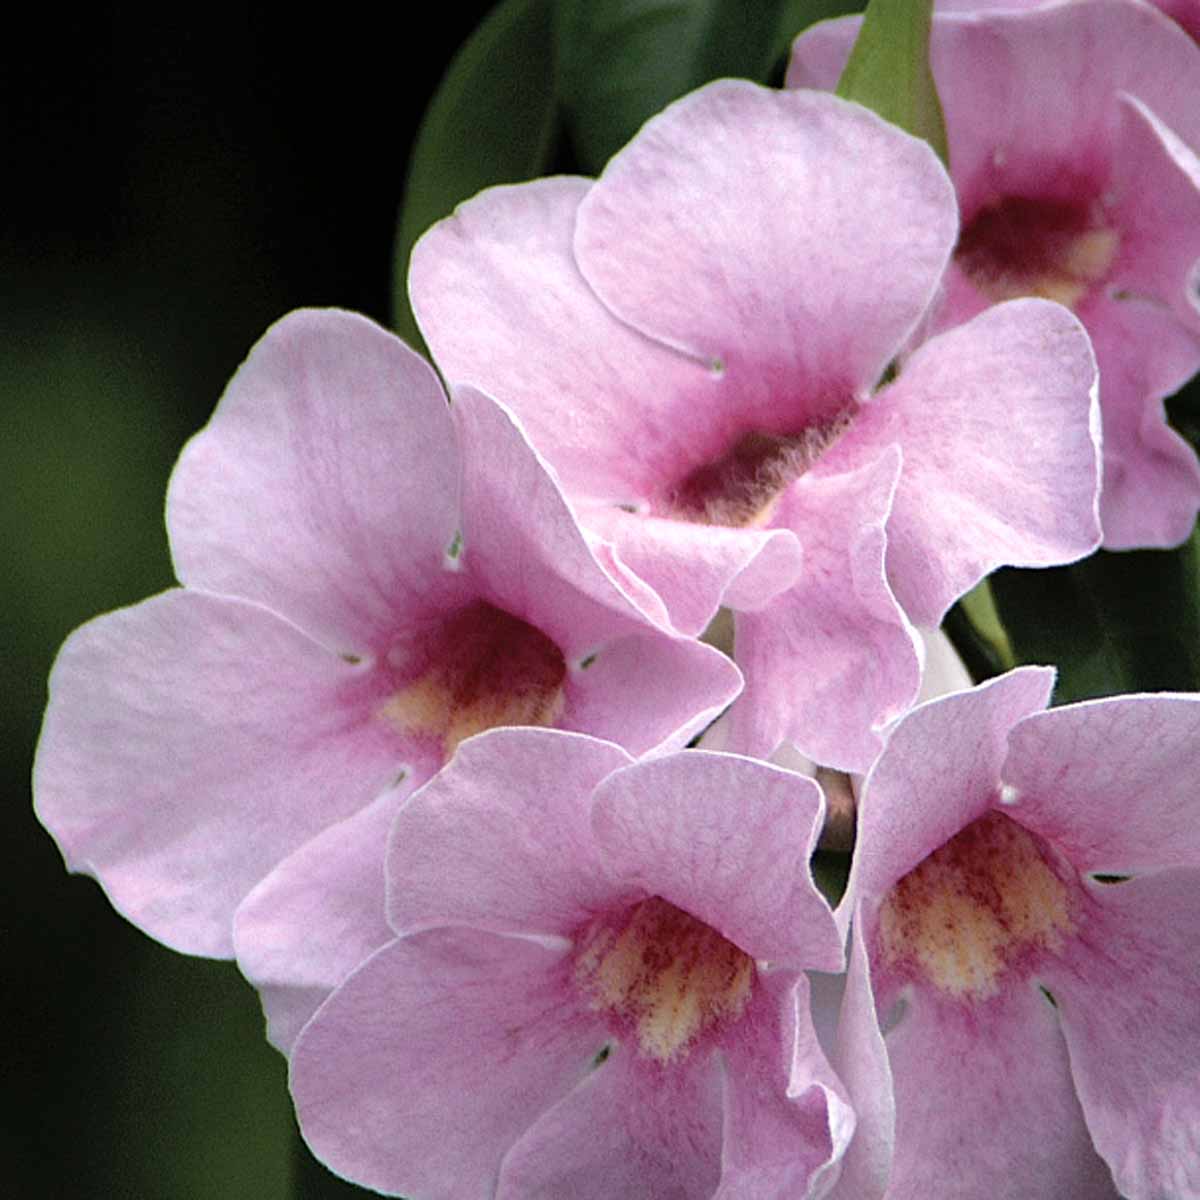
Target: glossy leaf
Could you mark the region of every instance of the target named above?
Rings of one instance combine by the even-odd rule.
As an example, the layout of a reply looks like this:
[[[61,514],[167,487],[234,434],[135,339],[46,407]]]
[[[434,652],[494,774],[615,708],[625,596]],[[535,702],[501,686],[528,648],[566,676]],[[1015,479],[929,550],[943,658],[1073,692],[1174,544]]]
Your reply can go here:
[[[849,8],[852,0],[765,0],[748,5],[727,0],[560,0],[557,14],[561,96],[577,169],[588,174],[598,174],[609,157],[632,137],[643,123],[673,100],[712,79],[732,76],[767,81],[793,38],[806,24]]]
[[[929,63],[929,40],[933,0],[870,0],[859,35],[837,86],[837,94],[870,108],[892,123],[929,142],[944,162],[948,162],[948,148],[943,115]]]
[[[493,10],[452,61],[426,113],[411,156],[395,246],[393,284],[393,327],[416,346],[422,345],[407,299],[407,269],[412,246],[430,224],[450,214],[456,205],[489,185],[527,180],[550,171],[558,129],[558,108],[556,103],[552,0],[505,0]]]
[[[992,577],[993,594],[1019,662],[1055,664],[1060,669],[1054,700],[1061,703],[1120,692],[1200,689],[1200,535],[1194,533],[1188,544],[1171,551],[1100,552],[1073,566],[1040,571],[1003,570]]]

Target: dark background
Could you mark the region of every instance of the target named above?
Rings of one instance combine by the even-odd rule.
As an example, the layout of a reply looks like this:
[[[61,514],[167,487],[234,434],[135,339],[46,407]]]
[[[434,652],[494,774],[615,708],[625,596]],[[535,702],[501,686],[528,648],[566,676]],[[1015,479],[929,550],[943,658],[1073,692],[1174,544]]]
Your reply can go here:
[[[153,943],[114,914],[93,881],[65,874],[57,849],[31,813],[29,774],[52,656],[71,628],[101,611],[134,602],[172,583],[161,511],[167,476],[185,438],[206,421],[230,374],[270,323],[297,305],[339,305],[388,319],[392,239],[409,146],[421,114],[450,56],[490,5],[439,5],[418,31],[401,5],[389,23],[363,19],[353,6],[325,10],[319,22],[292,10],[141,9],[67,16],[62,9],[6,26],[0,48],[0,122],[4,150],[0,202],[0,594],[4,625],[0,653],[0,747],[4,773],[0,1041],[0,1194],[14,1198],[92,1197],[237,1200],[351,1194],[306,1160],[294,1133],[282,1059],[264,1043],[257,999],[231,965],[184,958]]]

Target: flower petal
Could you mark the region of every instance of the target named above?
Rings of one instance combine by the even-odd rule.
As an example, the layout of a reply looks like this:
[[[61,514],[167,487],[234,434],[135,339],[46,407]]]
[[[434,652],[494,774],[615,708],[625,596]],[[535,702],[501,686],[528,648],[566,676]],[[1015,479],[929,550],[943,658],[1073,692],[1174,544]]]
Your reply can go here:
[[[773,92],[740,80],[711,84],[675,103],[647,123],[633,141],[615,156],[580,205],[575,243],[578,266],[602,300],[619,317],[654,338],[722,366],[748,428],[774,428],[779,408],[806,390],[828,396],[840,390],[848,397],[873,384],[917,322],[932,297],[957,233],[950,182],[930,149],[864,109],[827,95]]]
[[[1196,94],[1200,51],[1190,39],[1148,6],[1117,0],[1093,0],[1086,4],[1048,4],[1035,11],[939,16],[934,21],[930,46],[931,63],[945,113],[951,164],[965,222],[1000,189],[1009,194],[1041,194],[1051,179],[1070,186],[1071,180],[1104,171],[1119,119],[1117,98],[1123,91],[1139,98],[1191,146],[1200,145],[1200,110]],[[786,86],[833,88],[854,42],[861,17],[816,24],[795,40]]]
[[[567,686],[565,706],[559,728],[578,730],[617,743],[635,755],[682,748],[714,720],[742,689],[741,674],[723,654],[701,643],[649,632],[621,637],[597,652],[589,665],[576,671]]]
[[[706,625],[730,582],[754,564],[753,592],[783,588],[798,569],[798,546],[786,532],[723,529],[631,515],[617,505],[643,506],[697,463],[696,442],[723,438],[731,404],[721,381],[703,364],[653,342],[612,317],[578,273],[571,246],[577,206],[591,183],[576,179],[554,179],[484,192],[428,232],[415,249],[409,285],[421,327],[443,371],[453,383],[475,383],[513,408],[590,528],[612,542],[624,561],[663,595],[676,627],[692,636]]]
[[[383,854],[389,827],[407,791],[395,788],[349,818],[327,828],[280,863],[243,901],[234,918],[234,942],[239,968],[259,993],[268,1022],[267,1039],[286,1056],[303,1026],[331,992],[359,964],[395,937],[385,920]]]
[[[1200,159],[1162,119],[1134,95],[1120,97],[1121,127],[1115,153],[1113,189],[1120,198],[1121,250],[1113,275],[1114,287],[1155,300],[1168,307],[1193,336],[1194,369],[1200,365],[1200,296],[1197,292],[1196,270],[1200,263]],[[1194,69],[1200,70],[1200,55]]]
[[[630,513],[617,509],[585,509],[583,517],[595,532],[608,539],[619,558],[662,597],[676,629],[692,637],[704,631],[721,603],[747,610],[761,608],[796,582],[803,568],[802,548],[792,530],[727,528]]]
[[[850,963],[840,1004],[832,1062],[849,1095],[856,1119],[854,1135],[844,1157],[836,1188],[831,1193],[832,1200],[880,1200],[887,1188],[895,1145],[895,1103],[893,1081],[873,995],[867,954],[860,921],[856,921],[850,932]]]
[[[185,584],[258,602],[292,620],[335,651],[358,654],[384,650],[399,620],[410,619],[415,600],[436,608],[460,585],[443,567],[443,555],[457,526],[458,456],[444,394],[430,366],[399,340],[361,316],[337,311],[298,311],[269,329],[234,377],[208,426],[184,448],[168,491],[167,518],[177,575]]]
[[[1117,1200],[1109,1173],[1094,1149],[1072,1083],[1066,1049],[1054,1008],[1031,985],[1010,989],[980,1010],[942,1004],[921,994],[910,997],[907,1010],[886,1038],[896,1095],[896,1149],[888,1200],[919,1200],[947,1194],[947,1181],[953,1181],[953,1196],[967,1200]]]
[[[291,1062],[291,1085],[302,1132],[316,1155],[335,1172],[374,1190],[446,1200],[491,1200],[502,1157],[538,1117],[586,1076],[605,1036],[592,1013],[565,1003],[561,956],[529,941],[460,929],[431,931],[388,944],[340,987],[300,1034]]]
[[[996,804],[1010,729],[1024,717],[1046,706],[1055,676],[1050,668],[1021,667],[966,692],[953,693],[919,706],[897,723],[889,734],[887,746],[865,780],[859,796],[858,838],[847,892],[837,914],[845,922],[858,898],[880,897],[929,854]]]
[[[1200,48],[1148,5],[1096,0],[1086,4],[1045,4],[1032,11],[936,17],[931,35],[931,61],[946,115],[952,171],[966,229],[978,214],[1009,200],[1074,212],[1113,259],[1107,264],[1088,266],[1086,243],[1079,242],[1081,278],[1028,284],[1080,292],[1076,308],[1094,342],[1100,372],[1104,443],[1104,490],[1100,504],[1105,546],[1112,549],[1180,544],[1189,533],[1200,505],[1200,466],[1192,449],[1166,425],[1161,400],[1200,367],[1197,283],[1200,218]],[[856,34],[856,20],[817,25],[796,40],[788,85],[833,87]],[[957,264],[952,264],[937,321],[943,327],[972,317],[990,301]]]
[[[837,1171],[837,1163],[854,1131],[854,1115],[843,1097],[842,1088],[820,1048],[808,1016],[808,985],[805,977],[788,972],[760,974],[754,1000],[742,1018],[724,1033],[722,1047],[725,1124],[721,1182],[713,1200],[752,1200],[817,1194],[818,1184]]]
[[[654,343],[612,318],[578,272],[571,249],[577,206],[592,184],[588,179],[558,178],[490,189],[459,206],[454,215],[432,227],[414,247],[409,282],[412,303],[423,334],[446,378],[453,384],[473,383],[514,409],[571,494],[615,503],[639,501],[654,491],[664,474],[671,473],[687,439],[692,407],[700,395],[717,389],[706,366]]]
[[[799,532],[804,546],[805,568],[796,585],[759,611],[736,614],[735,656],[746,678],[746,690],[731,712],[731,749],[767,758],[783,740],[790,740],[811,760],[842,770],[864,772],[880,750],[879,728],[910,706],[920,685],[920,660],[917,636],[894,598],[885,574],[886,526],[901,460],[898,448],[891,447],[875,461],[844,475],[827,475],[819,470],[802,477],[784,496],[775,519]]]
[[[1159,303],[1132,296],[1106,301],[1102,322],[1093,322],[1092,339],[1103,382],[1104,484],[1100,508],[1106,548],[1166,547],[1180,544],[1191,534],[1200,505],[1200,463],[1193,448],[1167,424],[1162,400],[1188,381],[1196,369],[1196,341],[1193,335],[1164,314]]]
[[[657,895],[711,926],[751,956],[802,968],[840,970],[845,960],[828,906],[813,885],[807,866],[818,835],[824,806],[818,785],[801,775],[738,756],[691,750],[618,769],[597,787],[592,825],[612,876],[627,885]]]
[[[1093,1141],[1111,1168],[1122,1195],[1137,1200],[1200,1195],[1200,1093],[1196,1081],[1200,1058],[1200,1008],[1195,1001],[1200,984],[1200,869],[1170,871],[1111,886],[1091,885],[1097,905],[1090,915],[1087,942],[1074,941],[1064,963],[1052,962],[1040,970],[1059,1007],[1076,1087]]]
[[[51,695],[35,767],[36,812],[61,846],[70,867],[96,875],[117,908],[153,936],[186,953],[232,956],[231,926],[234,910],[251,888],[281,860],[328,824],[351,814],[391,785],[405,761],[403,740],[375,721],[359,693],[368,681],[362,673],[263,608],[178,589],[97,619],[76,631],[63,647],[51,676]]]
[[[608,572],[592,550],[551,473],[508,411],[475,388],[463,387],[455,391],[454,414],[461,436],[464,475],[462,485],[463,539],[460,563],[491,602],[545,632],[571,661],[593,660],[593,675],[576,672],[561,725],[594,734],[618,728],[630,739],[626,747],[637,754],[664,742],[686,740],[731,701],[740,689],[740,674],[724,656],[707,646],[656,629],[622,585],[622,577]],[[636,647],[641,657],[641,675],[656,678],[674,701],[656,709],[642,679],[629,670],[629,652]],[[621,648],[627,638],[635,644]]]
[[[1002,776],[1013,792],[1013,812],[1021,822],[1061,848],[1079,871],[1121,875],[1178,866],[1200,866],[1200,809],[1197,804],[1196,780],[1200,770],[1200,697],[1188,695],[1118,696],[1039,712],[1022,721],[1012,730]]]
[[[601,1067],[529,1129],[505,1158],[495,1195],[497,1200],[610,1200],[614,1197],[642,1197],[646,1200],[708,1200],[716,1186],[720,1168],[720,1077],[714,1057],[706,1055],[667,1072],[638,1059],[630,1048],[618,1047]]]
[[[591,796],[599,781],[632,759],[616,745],[572,733],[524,728],[493,730],[463,742],[449,765],[407,803],[394,823],[387,851],[388,918],[400,933],[442,924],[464,924],[491,931],[555,936],[569,935],[580,920],[623,894],[600,859],[590,825]]]
[[[1031,298],[995,306],[972,321],[926,343],[905,364],[899,379],[865,406],[844,438],[829,452],[829,468],[860,454],[864,445],[902,444],[904,464],[888,526],[888,577],[909,618],[920,624],[937,625],[951,604],[998,565],[1036,566],[1070,562],[1098,546],[1099,433],[1095,361],[1084,329],[1064,307]]]

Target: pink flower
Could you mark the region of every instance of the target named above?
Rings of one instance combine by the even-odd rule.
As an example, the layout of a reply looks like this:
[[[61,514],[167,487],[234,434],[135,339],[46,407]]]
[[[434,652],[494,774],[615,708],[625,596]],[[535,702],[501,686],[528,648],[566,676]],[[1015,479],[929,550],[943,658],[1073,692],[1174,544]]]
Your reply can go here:
[[[951,167],[963,222],[937,326],[957,325],[999,300],[1021,295],[1044,295],[1071,305],[1089,330],[1099,363],[1104,440],[1104,486],[1100,509],[1106,547],[1177,545],[1189,535],[1200,507],[1200,465],[1189,445],[1166,425],[1162,402],[1200,367],[1200,160],[1200,48],[1155,10],[1129,0],[1083,0],[1019,12],[940,16],[934,22],[930,58],[946,115]],[[852,19],[819,25],[797,39],[787,79],[791,85],[834,87],[858,27]]]
[[[290,1078],[302,1131],[317,1155],[336,1172],[381,1192],[418,1198],[682,1198],[827,1195],[855,1121],[842,1089],[820,1050],[809,1019],[806,969],[841,970],[843,947],[827,905],[813,887],[806,866],[823,814],[819,788],[798,775],[743,758],[692,751],[635,763],[613,744],[553,731],[500,729],[465,743],[449,766],[406,805],[395,821],[387,855],[388,916],[399,937],[362,965],[324,1004],[296,1041]]]
[[[894,1139],[886,1108],[864,1123],[860,1137],[881,1164],[894,1140],[890,1200],[952,1194],[958,1197],[1084,1200],[1120,1195],[1136,1200],[1200,1197],[1200,826],[1200,696],[1127,696],[1044,711],[1054,673],[1027,667],[982,686],[924,704],[899,722],[865,784],[859,811],[859,839],[840,921],[854,920],[848,996],[869,998],[887,1036],[882,1043],[870,1012],[845,1018],[840,1036],[876,1053],[875,1092],[883,1096],[894,1080]]]
[[[1033,299],[1003,306],[921,348],[891,385],[879,383],[934,297],[957,232],[950,181],[928,148],[859,107],[819,94],[783,93],[727,80],[702,89],[653,118],[595,182],[566,177],[484,192],[426,235],[414,253],[409,289],[423,332],[449,381],[476,383],[513,406],[589,528],[661,595],[678,628],[698,633],[722,602],[737,611],[736,656],[747,677],[746,697],[734,708],[735,748],[764,757],[787,739],[817,762],[864,771],[879,748],[878,730],[910,705],[920,685],[920,654],[910,622],[935,626],[953,600],[999,563],[1044,564],[1073,560],[1096,545],[1096,433],[1092,426],[1093,357],[1081,327],[1063,308]]]
[[[395,338],[360,316],[330,311],[293,313],[270,330],[235,376],[209,424],[184,450],[169,487],[166,522],[182,587],[97,619],[72,634],[56,662],[35,772],[36,809],[72,868],[94,875],[123,914],[168,945],[192,953],[230,957],[239,907],[238,947],[249,976],[264,987],[275,1042],[285,1044],[329,988],[390,935],[383,918],[382,844],[398,801],[435,772],[465,737],[500,723],[549,725],[598,732],[638,753],[681,745],[737,694],[737,670],[715,650],[663,633],[599,566],[544,467],[507,413],[485,397],[464,389],[452,413],[431,367]]]
[[[980,12],[992,10],[1016,10],[1043,7],[1056,3],[1063,3],[1069,0],[937,0],[936,7],[940,12]],[[1190,33],[1193,38],[1200,39],[1200,0],[1146,0],[1168,15]],[[1139,0],[1126,0],[1130,3],[1135,3]]]

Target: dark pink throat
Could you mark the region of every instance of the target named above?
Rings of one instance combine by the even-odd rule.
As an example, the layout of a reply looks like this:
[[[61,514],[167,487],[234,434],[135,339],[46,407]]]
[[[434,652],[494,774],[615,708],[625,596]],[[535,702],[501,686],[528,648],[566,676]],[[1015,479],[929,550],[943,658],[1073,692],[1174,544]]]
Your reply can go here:
[[[723,454],[692,469],[663,496],[662,514],[694,523],[736,527],[762,526],[768,523],[777,500],[790,484],[803,475],[848,427],[853,413],[848,409],[820,423],[816,423],[793,435],[752,431],[741,434]]]
[[[1101,285],[1109,274],[1119,248],[1119,234],[1105,222],[1105,215],[1097,203],[1008,197],[982,208],[963,228],[955,254],[955,262],[980,291],[993,301],[1035,295],[1075,307],[1091,289]]]
[[[403,682],[382,705],[380,715],[402,731],[438,738],[447,757],[465,737],[502,725],[552,725],[562,713],[567,667],[562,651],[550,638],[532,625],[484,601],[477,601],[447,618],[437,629],[393,651]]]

